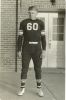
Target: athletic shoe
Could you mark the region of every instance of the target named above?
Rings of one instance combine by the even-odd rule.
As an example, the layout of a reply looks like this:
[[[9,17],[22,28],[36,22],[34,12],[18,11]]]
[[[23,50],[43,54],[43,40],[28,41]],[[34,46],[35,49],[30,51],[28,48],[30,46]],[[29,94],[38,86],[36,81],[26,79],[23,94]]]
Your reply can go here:
[[[22,89],[18,92],[18,96],[22,96],[25,92],[25,88],[20,88]]]
[[[44,96],[43,92],[41,88],[37,88],[37,92],[40,97],[43,97]]]

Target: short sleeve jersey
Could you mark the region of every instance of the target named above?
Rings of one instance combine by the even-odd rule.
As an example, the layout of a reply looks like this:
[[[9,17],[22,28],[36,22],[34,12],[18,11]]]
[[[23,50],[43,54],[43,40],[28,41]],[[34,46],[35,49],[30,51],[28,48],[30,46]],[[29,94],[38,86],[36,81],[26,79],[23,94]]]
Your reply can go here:
[[[44,22],[42,22],[42,21],[38,19],[34,20],[30,19],[27,19],[23,20],[20,24],[20,30],[23,30],[24,41],[30,41],[35,42],[36,41],[40,41],[41,37],[41,31],[44,30]]]

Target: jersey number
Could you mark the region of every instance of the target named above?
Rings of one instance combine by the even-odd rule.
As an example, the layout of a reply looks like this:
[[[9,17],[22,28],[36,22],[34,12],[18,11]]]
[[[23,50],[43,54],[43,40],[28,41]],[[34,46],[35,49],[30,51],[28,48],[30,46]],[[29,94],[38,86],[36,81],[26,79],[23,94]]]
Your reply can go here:
[[[38,24],[37,23],[33,23],[32,25],[32,23],[28,23],[27,26],[27,30],[38,30]]]

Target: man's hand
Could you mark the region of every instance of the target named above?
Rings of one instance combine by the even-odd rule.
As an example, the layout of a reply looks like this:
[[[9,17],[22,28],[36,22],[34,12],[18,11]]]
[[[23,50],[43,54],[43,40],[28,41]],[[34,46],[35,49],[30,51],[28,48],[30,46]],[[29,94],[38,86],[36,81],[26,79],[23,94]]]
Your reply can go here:
[[[46,54],[46,51],[44,49],[42,52],[42,58],[45,58]]]
[[[21,58],[22,54],[21,56],[21,51],[18,52],[18,57]]]

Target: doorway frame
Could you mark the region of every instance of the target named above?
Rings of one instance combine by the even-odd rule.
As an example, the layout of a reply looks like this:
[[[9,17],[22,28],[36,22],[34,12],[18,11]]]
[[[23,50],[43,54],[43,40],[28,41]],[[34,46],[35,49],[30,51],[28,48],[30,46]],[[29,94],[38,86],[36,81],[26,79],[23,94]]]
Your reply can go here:
[[[49,24],[49,14],[58,14],[59,12],[58,11],[52,12],[51,11],[49,12],[38,12],[39,15],[38,18],[44,18],[40,16],[42,15],[40,14],[46,14],[47,13],[48,15],[47,14],[48,18],[48,26]],[[48,64],[49,60],[48,62],[49,58],[48,60],[48,53],[49,51],[47,49],[47,56],[46,54],[47,58],[47,66],[46,64],[47,67],[45,68],[59,68],[57,66],[55,67],[56,66],[52,67],[49,67]],[[48,40],[47,40],[49,44],[49,33],[50,35],[49,29],[49,25],[48,28]],[[65,13],[63,12],[60,13],[64,14],[64,19],[65,17]],[[64,40],[60,42],[65,42],[65,40]],[[65,33],[64,32],[64,34],[65,34]],[[49,45],[48,44],[48,46],[49,46]],[[56,56],[57,56],[57,55],[56,54]],[[61,68],[61,67],[60,66],[60,68]]]

